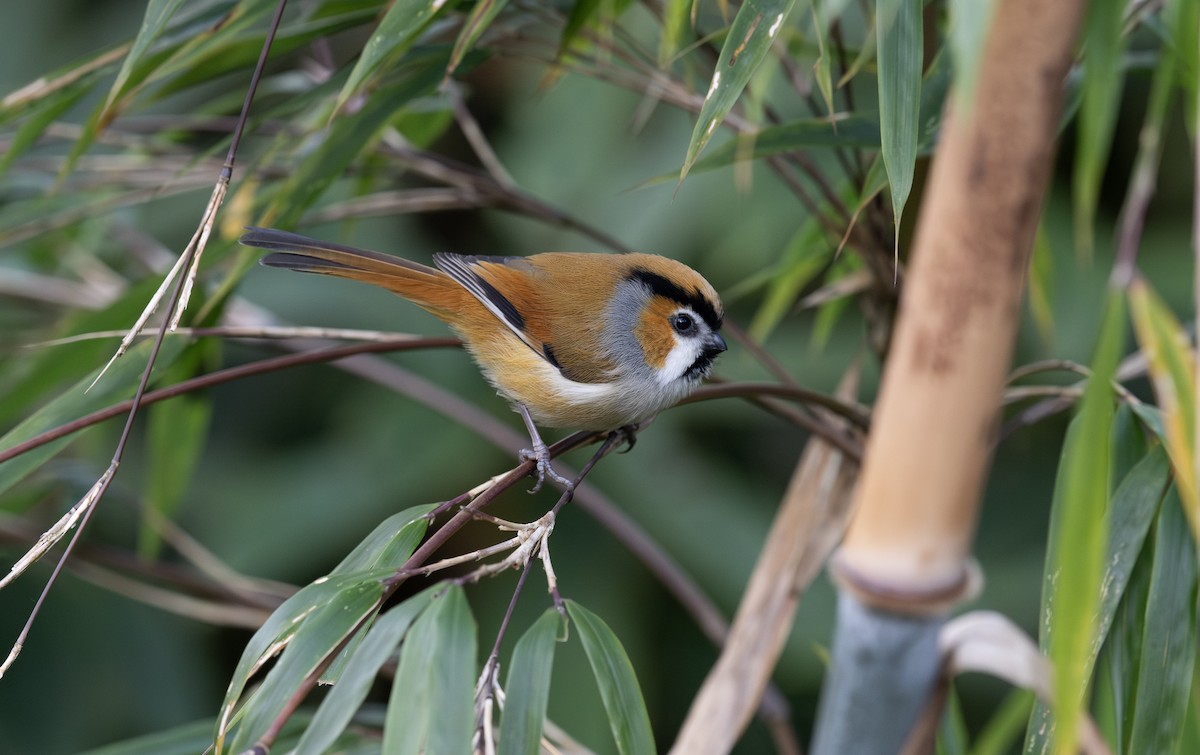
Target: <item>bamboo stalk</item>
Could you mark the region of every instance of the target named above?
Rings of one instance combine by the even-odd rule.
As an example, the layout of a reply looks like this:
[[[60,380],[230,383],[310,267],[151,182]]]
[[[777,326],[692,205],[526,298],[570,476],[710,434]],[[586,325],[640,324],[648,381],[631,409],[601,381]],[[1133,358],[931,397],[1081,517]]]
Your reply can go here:
[[[983,480],[990,461],[1002,391],[1019,322],[1022,291],[1039,214],[1052,163],[1063,89],[1084,0],[1010,0],[997,4],[987,38],[971,109],[957,113],[951,101],[914,241],[913,262],[902,300],[893,350],[886,367],[859,490],[858,512],[835,562],[840,582],[870,605],[912,613],[934,613],[962,598],[971,589],[969,555]]]
[[[1020,301],[1039,214],[1051,168],[1063,89],[1085,3],[1081,0],[1010,0],[995,4],[969,108],[958,108],[951,98],[914,239],[912,266],[902,296],[892,352],[887,363],[864,462],[854,521],[831,567],[841,592],[832,666],[824,690],[813,749],[814,753],[896,753],[935,681],[938,661],[933,639],[950,607],[970,596],[979,584],[970,554],[982,488],[996,434],[1001,395],[1020,317]]]

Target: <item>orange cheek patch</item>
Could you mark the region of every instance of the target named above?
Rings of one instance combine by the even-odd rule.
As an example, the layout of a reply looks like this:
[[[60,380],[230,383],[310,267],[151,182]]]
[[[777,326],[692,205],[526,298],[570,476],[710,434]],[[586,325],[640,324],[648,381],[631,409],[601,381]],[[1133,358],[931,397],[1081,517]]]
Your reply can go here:
[[[675,344],[667,320],[678,306],[659,297],[653,297],[640,316],[635,332],[636,337],[643,350],[646,362],[652,369],[661,369],[665,364],[667,357]]]

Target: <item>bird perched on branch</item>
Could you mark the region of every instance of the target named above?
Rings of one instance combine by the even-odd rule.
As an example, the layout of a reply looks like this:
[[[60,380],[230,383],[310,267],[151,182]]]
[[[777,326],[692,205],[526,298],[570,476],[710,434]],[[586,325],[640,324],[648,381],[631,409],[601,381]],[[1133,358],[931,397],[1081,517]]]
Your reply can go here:
[[[680,262],[650,254],[545,253],[524,257],[475,256],[443,253],[433,255],[435,268],[390,255],[317,240],[280,230],[249,228],[239,243],[273,251],[261,260],[264,265],[363,281],[399,294],[447,323],[460,337],[490,383],[522,415],[534,447],[521,456],[537,460],[538,490],[547,475],[569,487],[571,483],[552,469],[547,448],[534,425],[597,431],[614,430],[638,423],[685,398],[709,374],[714,359],[728,347],[719,332],[724,312],[716,291],[701,275]]]

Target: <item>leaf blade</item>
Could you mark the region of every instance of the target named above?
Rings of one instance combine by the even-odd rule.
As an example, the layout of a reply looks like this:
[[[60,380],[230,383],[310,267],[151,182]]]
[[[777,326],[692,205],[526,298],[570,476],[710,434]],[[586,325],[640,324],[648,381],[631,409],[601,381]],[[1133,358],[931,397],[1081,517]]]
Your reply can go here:
[[[684,180],[699,154],[707,144],[718,125],[722,122],[765,57],[792,7],[795,0],[747,0],[739,9],[723,45],[704,101],[689,143],[679,178],[680,184]]]
[[[555,647],[563,622],[557,610],[551,607],[523,634],[514,649],[505,686],[506,700],[501,720],[498,755],[538,755],[549,697]]]
[[[653,736],[647,711],[631,662],[612,630],[595,614],[572,601],[566,601],[567,610],[576,627],[598,685],[614,739],[621,755],[636,755],[655,751]]]
[[[904,208],[911,190],[915,171],[919,126],[923,32],[921,17],[921,0],[877,0],[875,25],[876,31],[881,150],[888,177],[895,223],[895,241],[898,253],[900,226]]]

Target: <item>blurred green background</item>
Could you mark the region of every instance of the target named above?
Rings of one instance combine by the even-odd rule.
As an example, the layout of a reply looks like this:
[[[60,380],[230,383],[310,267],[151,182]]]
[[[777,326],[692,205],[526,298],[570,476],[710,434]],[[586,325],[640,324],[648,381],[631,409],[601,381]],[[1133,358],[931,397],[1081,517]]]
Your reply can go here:
[[[244,380],[210,391],[213,411],[205,453],[177,515],[178,523],[230,566],[249,575],[303,584],[325,573],[384,517],[407,506],[445,499],[509,467],[514,458],[424,406],[323,364]],[[541,89],[538,67],[506,59],[485,64],[467,78],[472,106],[506,167],[521,186],[634,247],[681,259],[700,270],[723,293],[777,260],[803,217],[793,197],[760,165],[746,182],[727,169],[692,175],[676,193],[673,181],[640,188],[643,181],[678,169],[694,122],[689,114],[662,105],[635,131],[640,96],[575,76]],[[214,716],[248,631],[206,626],[132,601],[67,574],[52,594],[19,661],[0,683],[0,748],[7,752],[72,752]],[[664,414],[641,436],[634,452],[608,458],[589,478],[682,564],[727,614],[732,614],[806,435],[746,403],[729,400],[689,405]],[[607,619],[631,654],[661,746],[670,741],[716,652],[672,599],[616,541],[576,508],[568,507],[551,540],[562,591]],[[1016,433],[1000,446],[988,485],[977,547],[987,586],[972,607],[995,608],[1035,633],[1049,500],[1065,418],[1060,416]],[[1046,229],[1053,260],[1053,334],[1047,338],[1027,322],[1018,345],[1017,364],[1054,356],[1087,362],[1109,262],[1112,221],[1123,195],[1146,91],[1135,76],[1126,90],[1105,192],[1096,260],[1081,263],[1072,246],[1064,170],[1047,206]],[[375,219],[304,228],[312,235],[427,260],[434,251],[518,255],[551,250],[600,250],[596,242],[571,232],[492,210]],[[143,2],[47,1],[9,4],[0,31],[0,92],[10,92],[52,69],[133,35],[141,21]],[[442,335],[442,324],[392,295],[356,284],[252,267],[237,294],[293,324],[383,329]],[[1189,168],[1184,135],[1175,130],[1168,141],[1160,186],[1141,252],[1141,268],[1168,300],[1190,311]],[[801,738],[810,733],[832,621],[833,591],[823,576],[805,598],[775,681],[789,699]],[[56,462],[0,502],[5,512],[34,508],[33,521],[47,525],[81,495],[105,466],[119,427],[113,423],[89,432]],[[864,323],[850,307],[823,349],[811,344],[812,315],[788,316],[765,345],[803,385],[828,392],[859,351]],[[599,753],[611,747],[604,722],[588,713],[600,704],[577,645],[559,652],[550,716]],[[148,471],[145,434],[141,430],[86,539],[99,547],[131,548],[136,544],[139,500]],[[491,393],[464,352],[446,349],[386,357],[518,429],[520,421]],[[72,314],[66,308],[0,292],[0,361],[10,377],[31,353],[24,345],[53,336]],[[206,188],[123,211],[123,219],[175,251],[187,242],[208,193]],[[42,564],[0,595],[0,640],[15,638],[50,568]],[[515,573],[468,588],[484,647],[489,647],[516,578]],[[1006,691],[999,682],[967,677],[961,685],[968,722],[982,721]],[[512,492],[494,513],[515,520],[534,520],[552,498]],[[717,363],[722,377],[753,380],[767,377],[749,353],[736,346]],[[517,610],[514,626],[525,627],[550,603],[536,572]],[[104,361],[114,343],[54,347],[77,357],[77,378]],[[0,203],[44,186],[17,166],[4,177]],[[44,252],[37,239],[0,249],[0,264],[23,267]],[[119,271],[129,272],[120,241],[97,232],[95,253]],[[226,365],[262,357],[266,348],[230,342],[218,356]],[[726,301],[733,322],[748,324],[759,303],[751,297]],[[755,722],[737,752],[770,752],[766,731]],[[477,526],[455,542],[462,551],[489,543],[495,534]],[[353,56],[362,36],[336,37],[334,55]],[[178,97],[154,106],[162,112],[187,112],[188,100]],[[871,363],[861,399],[871,400],[878,367]],[[466,146],[451,139],[438,150],[466,157]],[[10,563],[24,550],[8,542],[0,551]]]

